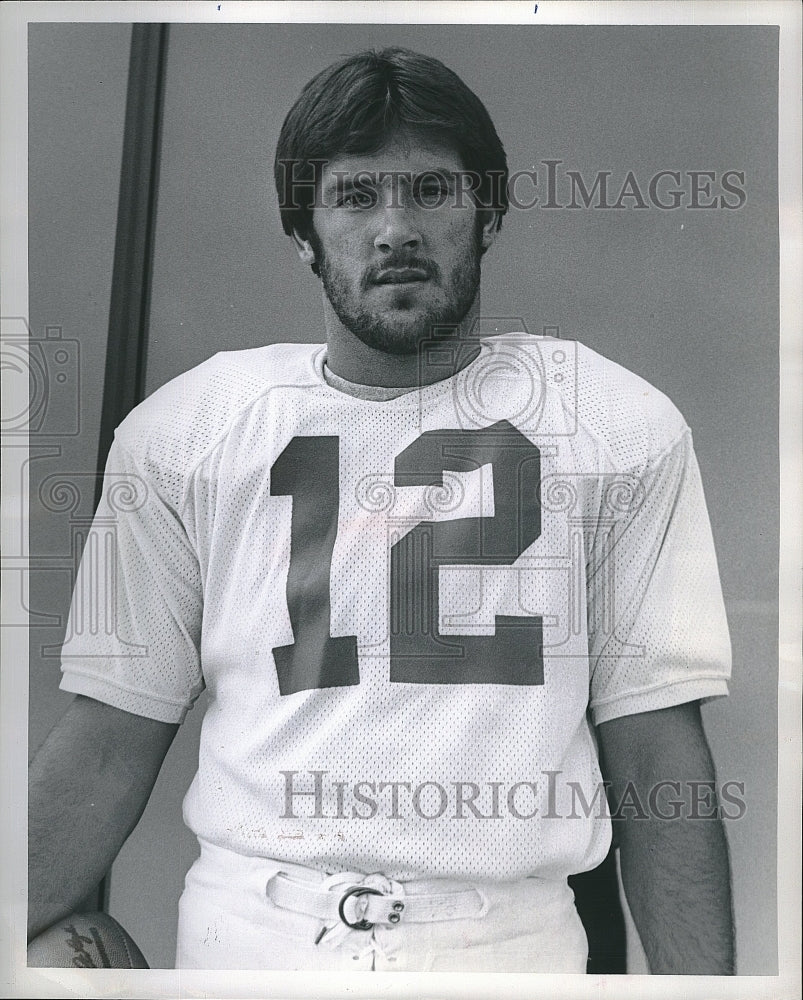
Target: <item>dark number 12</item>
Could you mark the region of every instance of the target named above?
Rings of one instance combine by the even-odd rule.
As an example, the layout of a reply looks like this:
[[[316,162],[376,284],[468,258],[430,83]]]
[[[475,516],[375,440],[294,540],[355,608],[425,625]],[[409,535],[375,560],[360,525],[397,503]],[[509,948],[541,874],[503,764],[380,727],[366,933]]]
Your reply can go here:
[[[495,616],[495,635],[442,635],[439,628],[439,570],[442,565],[509,566],[541,534],[540,453],[537,447],[504,420],[486,429],[425,432],[395,458],[394,486],[444,487],[443,472],[466,472],[490,465],[493,471],[494,517],[465,517],[421,522],[392,546],[390,577],[390,681],[404,683],[543,685],[542,617]],[[339,511],[339,439],[335,436],[294,437],[271,468],[271,495],[292,495],[293,506],[287,600],[295,642],[273,649],[281,695],[305,690],[359,684],[357,636],[331,637],[330,573]]]

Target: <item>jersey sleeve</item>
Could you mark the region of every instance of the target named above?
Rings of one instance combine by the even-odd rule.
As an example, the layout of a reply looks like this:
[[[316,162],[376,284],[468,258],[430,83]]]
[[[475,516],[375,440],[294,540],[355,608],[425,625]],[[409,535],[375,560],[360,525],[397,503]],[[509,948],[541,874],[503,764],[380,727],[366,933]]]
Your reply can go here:
[[[181,722],[204,686],[199,653],[203,603],[199,563],[176,508],[165,500],[118,437],[111,448],[105,474],[103,494],[85,544],[75,586],[62,655],[61,689],[96,699],[132,713],[171,723]]]
[[[609,504],[619,511],[606,523],[600,520],[588,570],[589,584],[590,709],[595,724],[619,717],[727,694],[731,665],[730,642],[711,529],[690,433],[688,429],[627,488],[615,482],[608,485]]]

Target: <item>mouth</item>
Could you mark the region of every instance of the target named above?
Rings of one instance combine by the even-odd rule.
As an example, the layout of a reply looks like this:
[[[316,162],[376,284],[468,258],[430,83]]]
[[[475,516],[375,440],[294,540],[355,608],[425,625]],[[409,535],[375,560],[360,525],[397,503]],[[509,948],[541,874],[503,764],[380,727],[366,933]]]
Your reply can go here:
[[[424,282],[429,280],[429,276],[426,271],[416,268],[389,268],[380,272],[376,277],[372,279],[372,283],[378,285],[399,285],[412,284]]]

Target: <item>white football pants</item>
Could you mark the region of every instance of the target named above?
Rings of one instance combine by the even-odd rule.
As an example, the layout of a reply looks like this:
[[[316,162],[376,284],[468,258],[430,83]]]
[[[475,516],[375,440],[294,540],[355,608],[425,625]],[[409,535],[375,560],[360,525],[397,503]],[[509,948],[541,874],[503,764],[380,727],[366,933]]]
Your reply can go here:
[[[334,970],[585,973],[588,943],[566,880],[526,879],[508,883],[488,882],[469,883],[443,879],[393,883],[393,892],[409,896],[476,890],[482,901],[481,915],[416,923],[379,924],[365,930],[350,928],[337,917],[326,920],[273,903],[267,892],[268,881],[280,872],[306,886],[332,881],[325,873],[277,861],[243,856],[201,841],[201,855],[188,872],[179,908],[176,968],[309,971]],[[363,877],[358,874],[344,883],[349,886]]]

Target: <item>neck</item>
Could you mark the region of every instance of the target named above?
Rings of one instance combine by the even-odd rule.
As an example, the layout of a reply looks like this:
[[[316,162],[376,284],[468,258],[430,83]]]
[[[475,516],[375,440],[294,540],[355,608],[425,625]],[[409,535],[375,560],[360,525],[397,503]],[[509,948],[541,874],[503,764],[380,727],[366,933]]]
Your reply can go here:
[[[342,324],[324,294],[323,300],[327,342],[327,365],[334,374],[355,383],[380,387],[415,387],[431,384],[454,375],[474,360],[480,349],[476,337],[477,321],[480,314],[480,296],[478,291],[470,309],[451,334],[443,339],[443,348],[454,344],[458,349],[447,352],[439,349],[437,364],[427,364],[426,357],[417,353],[409,355],[396,355],[371,347],[364,343]],[[450,362],[443,363],[444,356],[450,356]]]

